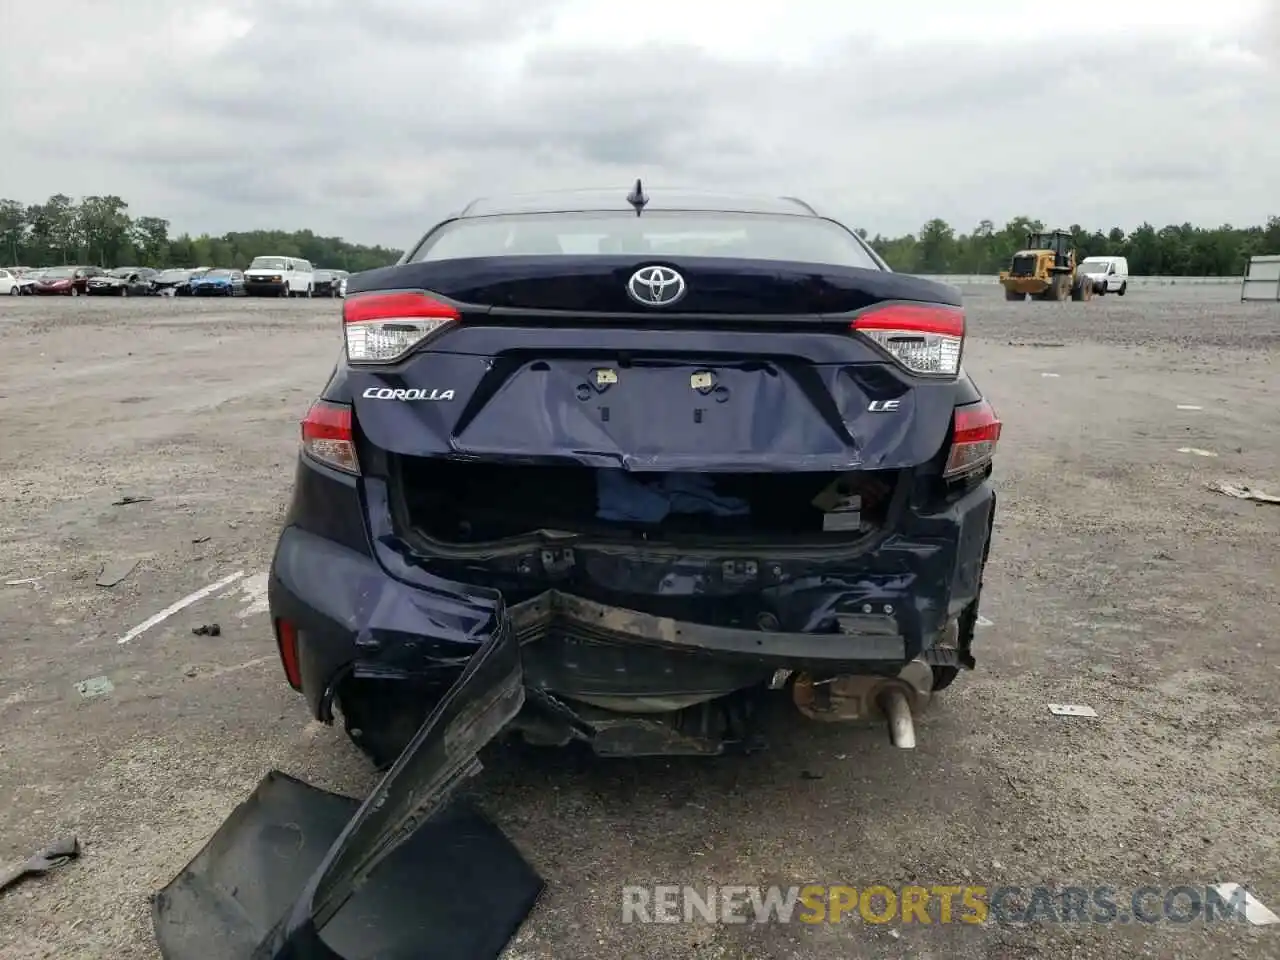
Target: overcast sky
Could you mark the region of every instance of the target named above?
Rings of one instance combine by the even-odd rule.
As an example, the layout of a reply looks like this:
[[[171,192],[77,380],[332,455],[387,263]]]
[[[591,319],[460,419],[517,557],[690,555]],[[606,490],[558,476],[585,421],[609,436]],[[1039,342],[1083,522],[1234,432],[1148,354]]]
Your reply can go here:
[[[178,231],[300,227],[400,247],[417,238],[431,222],[476,195],[572,186],[615,186],[622,193],[641,175],[651,195],[664,184],[800,195],[871,232],[904,233],[939,215],[961,229],[1026,213],[1059,224],[1130,228],[1142,222],[1259,223],[1280,210],[1280,0],[1134,0],[1038,5],[1021,0],[640,0],[51,0],[6,5],[0,61],[0,195],[35,203],[55,192],[120,194],[135,214],[166,216]]]

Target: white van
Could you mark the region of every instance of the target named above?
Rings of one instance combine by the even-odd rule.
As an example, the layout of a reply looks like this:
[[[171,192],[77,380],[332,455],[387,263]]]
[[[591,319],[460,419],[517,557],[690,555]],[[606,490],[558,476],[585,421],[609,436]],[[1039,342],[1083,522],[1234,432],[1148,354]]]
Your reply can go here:
[[[1077,272],[1091,276],[1096,283],[1095,292],[1102,293],[1116,293],[1122,297],[1127,291],[1128,269],[1127,258],[1118,256],[1089,256],[1078,265]]]
[[[244,272],[246,290],[249,295],[258,296],[270,295],[284,297],[311,296],[314,288],[314,268],[310,262],[301,258],[278,256],[262,256],[254,258]]]

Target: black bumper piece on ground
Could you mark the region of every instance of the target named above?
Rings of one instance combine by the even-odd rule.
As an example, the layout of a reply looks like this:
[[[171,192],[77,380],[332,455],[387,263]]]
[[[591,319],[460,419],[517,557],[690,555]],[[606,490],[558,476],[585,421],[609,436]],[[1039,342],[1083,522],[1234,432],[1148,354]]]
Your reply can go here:
[[[153,901],[153,923],[165,960],[370,960],[395,957],[440,960],[487,960],[498,957],[541,893],[544,884],[502,832],[470,805],[450,798],[461,781],[480,770],[476,755],[516,714],[524,701],[518,649],[510,631],[500,631],[480,648],[385,777],[363,803],[328,793],[273,770],[221,826],[203,850]]]

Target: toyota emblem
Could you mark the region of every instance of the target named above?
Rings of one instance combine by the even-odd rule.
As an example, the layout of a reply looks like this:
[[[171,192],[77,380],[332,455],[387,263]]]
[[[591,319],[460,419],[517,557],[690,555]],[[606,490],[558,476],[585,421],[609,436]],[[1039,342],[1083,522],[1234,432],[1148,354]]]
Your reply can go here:
[[[682,299],[686,292],[686,284],[683,276],[671,268],[657,265],[639,268],[631,277],[627,285],[627,291],[634,300],[647,306],[669,306]]]

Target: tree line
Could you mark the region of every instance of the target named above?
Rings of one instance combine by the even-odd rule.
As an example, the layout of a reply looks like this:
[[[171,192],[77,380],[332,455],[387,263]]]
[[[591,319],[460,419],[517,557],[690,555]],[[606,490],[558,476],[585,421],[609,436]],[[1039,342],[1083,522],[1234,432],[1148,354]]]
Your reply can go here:
[[[1213,228],[1196,227],[1188,223],[1157,228],[1147,222],[1128,233],[1120,227],[1090,231],[1075,223],[1065,229],[1072,235],[1079,260],[1087,256],[1112,255],[1126,257],[1131,276],[1241,276],[1250,257],[1261,254],[1280,254],[1280,216],[1270,216],[1266,226],[1236,227],[1228,224]],[[1027,233],[1045,230],[1044,222],[1019,216],[998,230],[990,220],[981,221],[970,234],[959,233],[943,219],[932,219],[917,233],[901,237],[867,236],[866,231],[859,231],[895,271],[925,274],[993,274],[1008,267],[1012,255],[1025,245]]]
[[[320,237],[309,230],[232,232],[219,236],[182,234],[171,238],[169,220],[151,216],[132,217],[127,203],[118,196],[86,196],[78,201],[58,193],[43,203],[27,205],[15,200],[0,199],[0,262],[34,267],[76,263],[103,266],[204,266],[244,268],[257,255],[301,256],[319,266],[359,271],[394,263],[402,253],[390,248],[353,244],[336,237]],[[1076,223],[1069,227],[1080,257],[1095,255],[1125,255],[1132,276],[1240,276],[1249,257],[1267,253],[1280,254],[1280,216],[1270,216],[1265,226],[1200,228],[1187,223],[1158,228],[1146,222],[1129,233],[1119,227],[1091,232]],[[1025,244],[1026,234],[1046,229],[1043,222],[1019,216],[998,230],[991,220],[982,221],[969,233],[959,233],[943,219],[932,219],[917,233],[895,238],[858,231],[897,272],[931,274],[994,274],[1008,265],[1013,254]]]
[[[255,256],[272,255],[301,257],[319,266],[356,272],[394,263],[400,256],[399,250],[351,243],[336,237],[321,237],[308,230],[263,230],[228,233],[220,236],[180,234],[171,237],[169,220],[151,216],[131,216],[128,204],[118,196],[86,196],[78,201],[58,193],[43,203],[27,205],[11,199],[0,199],[0,263],[37,267],[63,265],[178,267],[205,266],[243,269]]]

